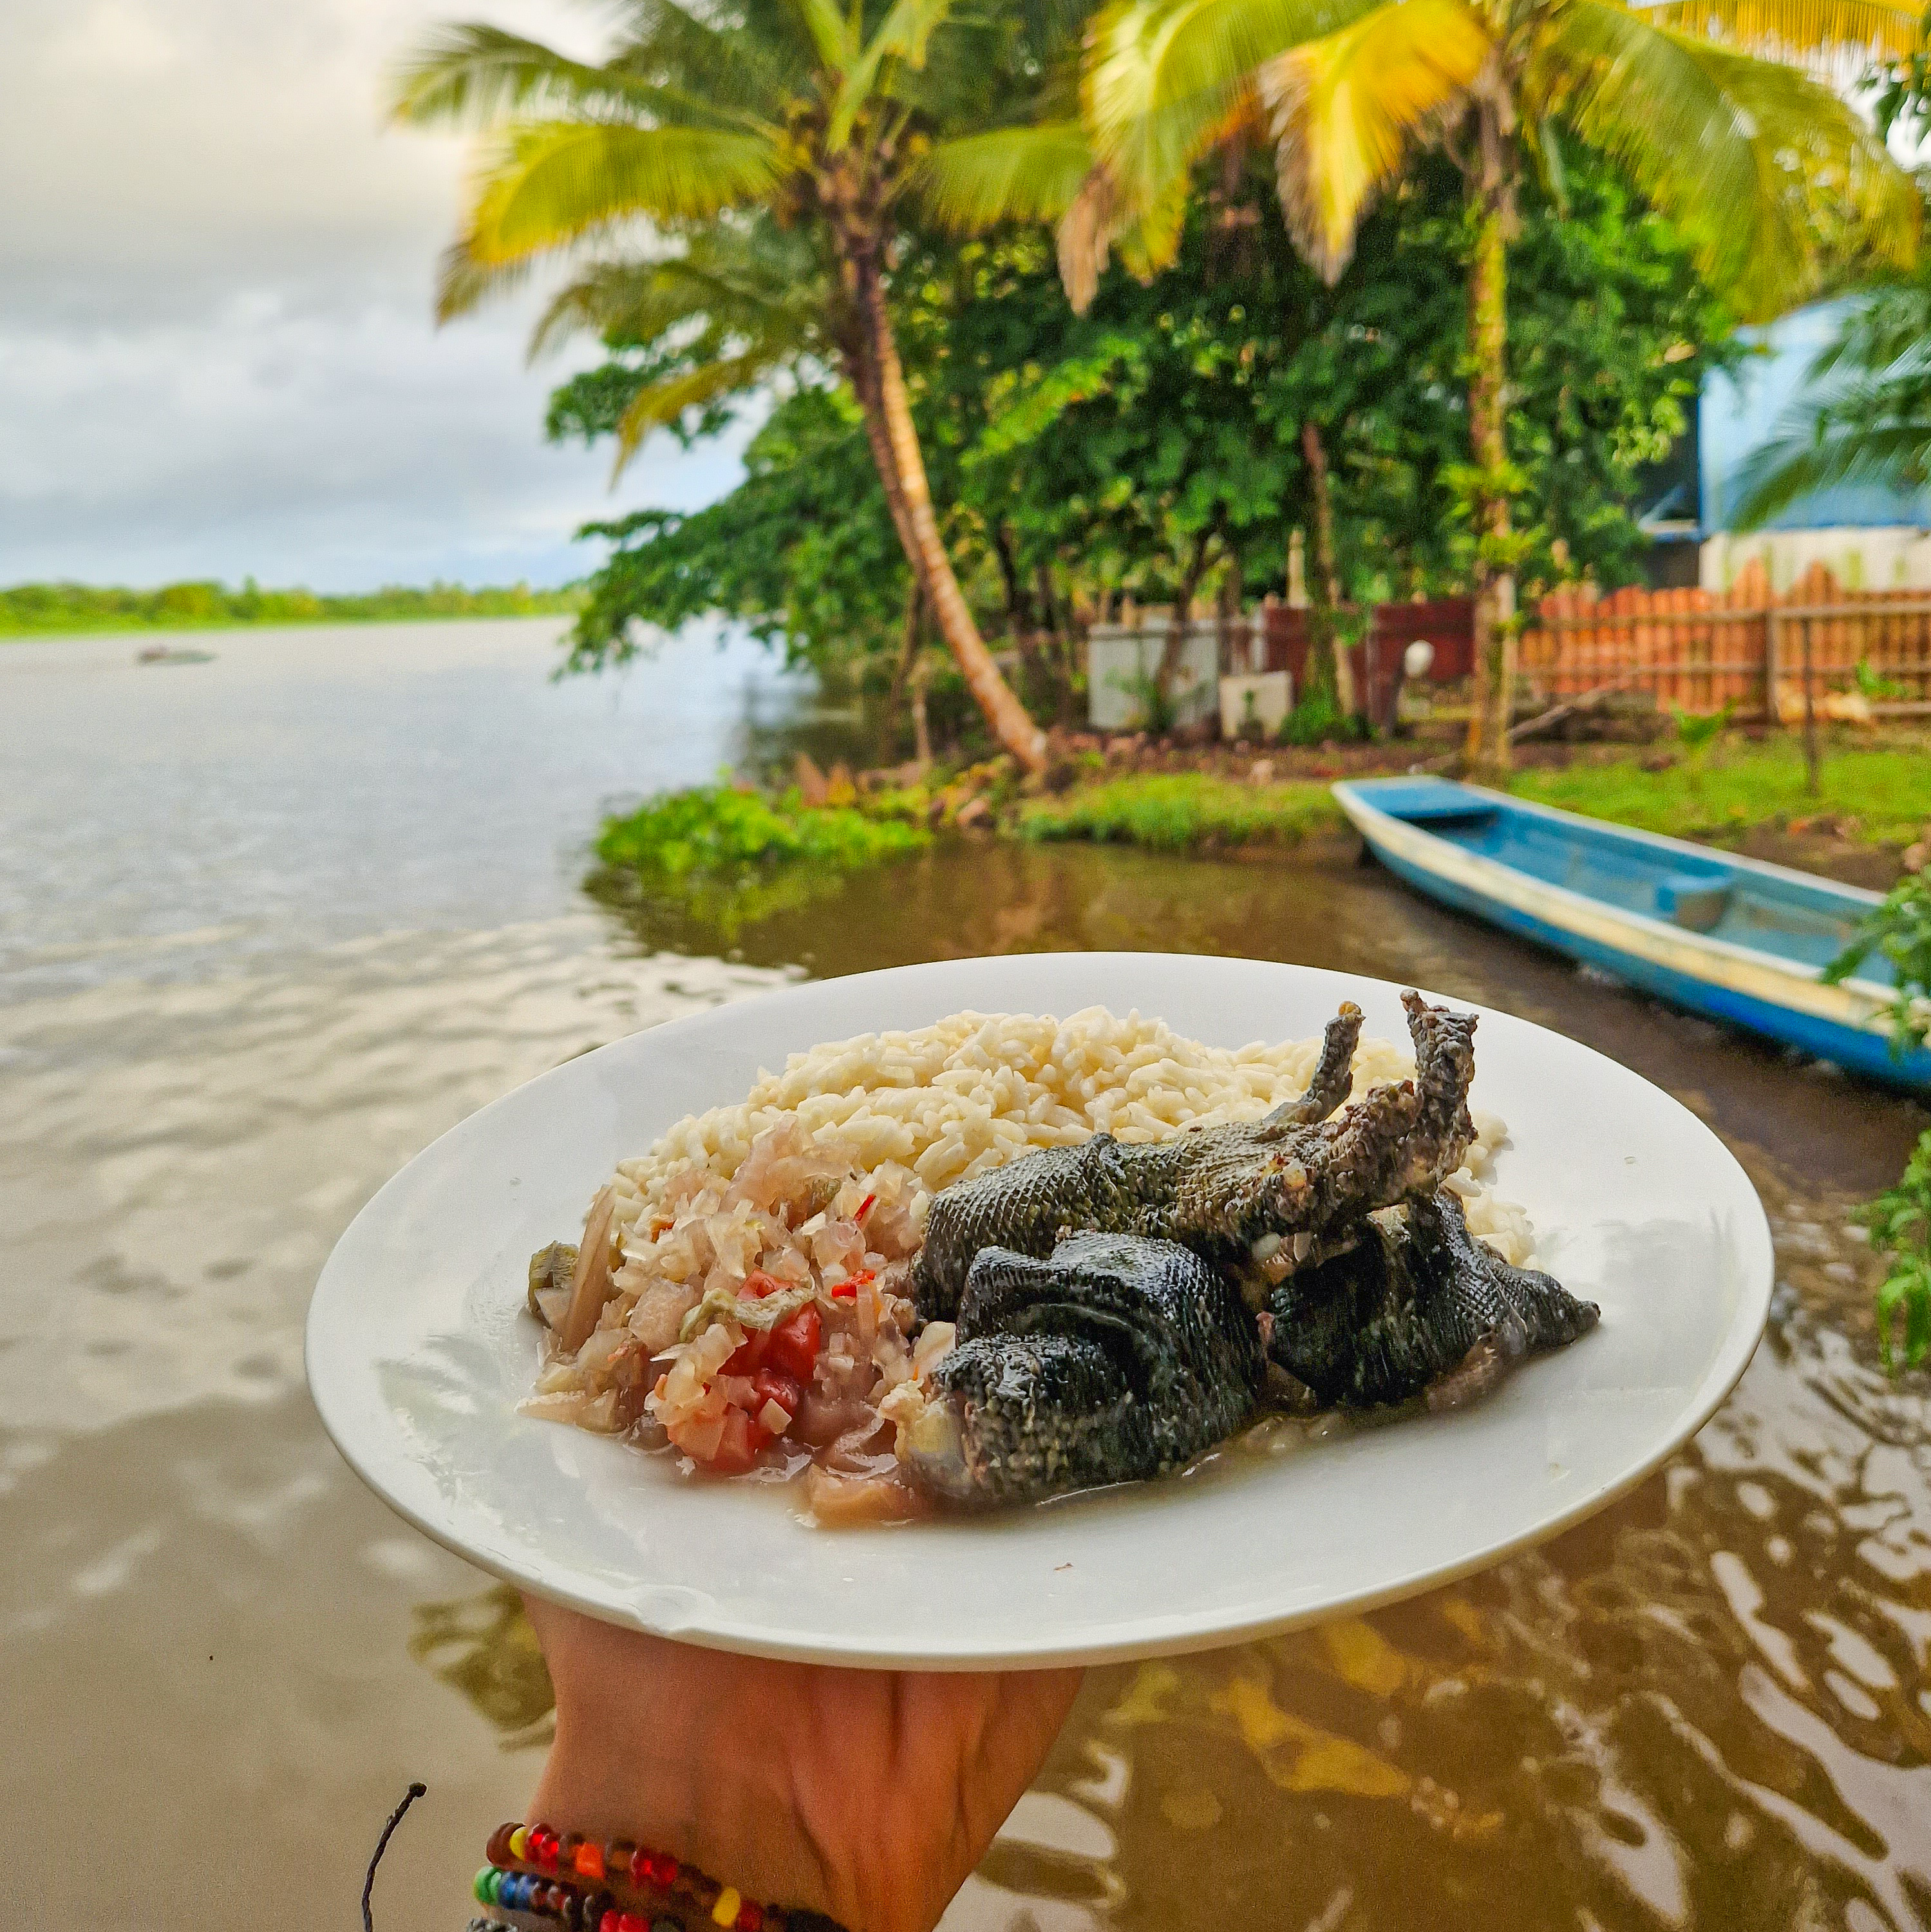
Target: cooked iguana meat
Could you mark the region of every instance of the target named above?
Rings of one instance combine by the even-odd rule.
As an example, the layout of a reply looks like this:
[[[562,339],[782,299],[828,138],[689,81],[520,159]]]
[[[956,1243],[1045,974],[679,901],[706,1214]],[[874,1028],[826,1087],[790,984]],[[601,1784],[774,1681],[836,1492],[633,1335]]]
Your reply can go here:
[[[1189,1129],[1153,1143],[1125,1144],[1102,1132],[1077,1147],[1041,1150],[942,1192],[934,1198],[910,1280],[922,1316],[952,1319],[976,1255],[993,1246],[1043,1259],[1069,1231],[1096,1230],[1181,1243],[1240,1285],[1257,1308],[1270,1287],[1369,1212],[1433,1190],[1459,1165],[1473,1132],[1465,1102],[1473,1072],[1474,1016],[1429,1006],[1412,992],[1403,995],[1417,1059],[1414,1078],[1377,1088],[1341,1112],[1362,1015],[1350,1004],[1327,1028],[1321,1059],[1308,1093],[1255,1123]]]
[[[1450,1407],[1482,1395],[1528,1354],[1569,1344],[1597,1324],[1600,1308],[1572,1296],[1549,1274],[1512,1266],[1469,1234],[1458,1197],[1447,1190],[1369,1217],[1354,1246],[1298,1270],[1270,1294],[1269,1354],[1325,1403],[1357,1408],[1402,1403],[1425,1394],[1432,1407]]]
[[[1234,1286],[1187,1248],[1171,1242],[1087,1232],[1060,1241],[1047,1259],[990,1247],[976,1256],[958,1310],[958,1344],[934,1369],[932,1396],[909,1440],[913,1468],[928,1487],[956,1502],[1034,1500],[1061,1491],[1141,1480],[1171,1472],[1235,1431],[1254,1408],[1265,1376],[1265,1359],[1255,1319]]]

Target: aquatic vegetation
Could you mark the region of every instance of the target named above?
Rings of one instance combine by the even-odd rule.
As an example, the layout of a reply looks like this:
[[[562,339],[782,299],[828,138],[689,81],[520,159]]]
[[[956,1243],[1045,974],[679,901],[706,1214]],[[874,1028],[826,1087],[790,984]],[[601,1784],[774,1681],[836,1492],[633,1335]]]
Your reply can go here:
[[[793,861],[847,870],[917,849],[928,842],[930,833],[900,818],[872,818],[848,806],[805,807],[793,791],[772,800],[756,792],[721,785],[661,794],[627,815],[607,820],[595,848],[604,863],[654,872],[670,880],[726,879],[751,869]]]
[[[1196,773],[1133,775],[1078,790],[1060,799],[1027,805],[1021,810],[1017,826],[1021,836],[1034,840],[1075,839],[1136,844],[1158,850],[1180,851],[1212,844],[1295,843],[1309,832],[1341,824],[1340,814],[1323,782],[1258,786]]]
[[[851,872],[921,849],[931,842],[928,829],[901,818],[874,818],[847,806],[805,806],[795,789],[776,798],[721,784],[658,795],[630,814],[607,820],[595,848],[602,869],[590,884],[599,896],[642,903],[729,944],[745,926],[806,904]]]

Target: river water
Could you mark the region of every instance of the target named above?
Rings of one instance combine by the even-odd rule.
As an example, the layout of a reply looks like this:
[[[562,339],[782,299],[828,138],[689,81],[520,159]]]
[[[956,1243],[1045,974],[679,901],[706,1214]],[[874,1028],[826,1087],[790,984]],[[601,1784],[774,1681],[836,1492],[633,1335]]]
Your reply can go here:
[[[337,1234],[395,1166],[483,1101],[589,1046],[794,977],[992,950],[1126,946],[1246,952],[1414,981],[1558,1025],[1671,1089],[1723,1134],[1762,1190],[1778,1242],[1779,1287],[1770,1336],[1726,1409],[1658,1478],[1570,1535],[1466,1583],[1315,1633],[1177,1662],[1097,1672],[1043,1776],[946,1922],[949,1932],[1390,1929],[1931,1928],[1931,1396],[1879,1370],[1867,1314],[1873,1267],[1847,1212],[1894,1175],[1924,1119],[1921,1110],[1664,1010],[1411,898],[1339,841],[1267,863],[1174,861],[1086,848],[940,850],[744,930],[722,958],[585,896],[586,848],[603,805],[835,729],[752,647],[680,644],[617,682],[549,684],[553,622],[222,634],[207,665],[137,668],[124,637],[0,646],[0,1658],[5,1896],[76,1932],[349,1924],[375,1832],[410,1778],[430,1785],[382,1868],[378,1925],[453,1926],[484,1833],[523,1804],[547,1718],[542,1675],[503,1592],[406,1528],[360,1488],[320,1432],[302,1388],[300,1326],[312,1280]]]

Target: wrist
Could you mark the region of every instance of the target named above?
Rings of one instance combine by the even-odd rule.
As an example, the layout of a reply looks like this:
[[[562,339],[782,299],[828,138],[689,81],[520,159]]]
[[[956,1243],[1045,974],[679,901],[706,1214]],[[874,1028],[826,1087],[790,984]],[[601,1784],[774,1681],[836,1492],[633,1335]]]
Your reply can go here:
[[[487,1841],[486,1862],[472,1882],[475,1900],[496,1916],[471,1924],[543,1932],[838,1932],[832,1922],[808,1909],[767,1904],[673,1855],[621,1838],[605,1839],[558,1830],[539,1822],[501,1825]]]

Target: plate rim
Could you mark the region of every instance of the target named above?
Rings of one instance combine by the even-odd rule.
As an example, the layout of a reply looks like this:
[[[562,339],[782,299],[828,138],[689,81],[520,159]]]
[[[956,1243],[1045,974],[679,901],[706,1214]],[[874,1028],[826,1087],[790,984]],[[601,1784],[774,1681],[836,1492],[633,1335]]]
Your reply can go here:
[[[954,1643],[939,1650],[833,1635],[802,1641],[772,1635],[766,1626],[735,1622],[721,1599],[703,1628],[655,1622],[625,1606],[538,1575],[412,1505],[373,1468],[376,1452],[361,1453],[350,1420],[331,1410],[337,1372],[322,1366],[329,1285],[343,1248],[421,1162],[446,1144],[482,1130],[479,1124],[549,1082],[575,1074],[586,1062],[631,1048],[643,1038],[660,1042],[704,1029],[745,1007],[807,1004],[831,988],[848,988],[889,977],[901,982],[995,964],[1010,970],[1044,958],[1078,959],[1099,976],[1120,964],[1161,962],[1212,971],[1258,968],[1398,993],[1410,983],[1339,969],[1235,955],[1114,950],[978,955],[797,981],[636,1030],[547,1069],[473,1110],[421,1148],[379,1186],[340,1232],[318,1274],[304,1322],[304,1378],[323,1429],[351,1470],[387,1507],[443,1549],[518,1590],[617,1626],[727,1654],[841,1667],[958,1672],[1096,1665],[1200,1652],[1249,1642],[1390,1605],[1459,1581],[1561,1534],[1646,1481],[1705,1426],[1742,1378],[1766,1330],[1774,1283],[1774,1253],[1767,1213],[1743,1166],[1710,1126],[1674,1095],[1598,1049],[1549,1026],[1472,1000],[1416,987],[1423,998],[1546,1034],[1644,1088],[1683,1118],[1737,1177],[1753,1210],[1735,1231],[1741,1287],[1737,1311],[1711,1364],[1672,1429],[1633,1468],[1594,1486],[1522,1529],[1432,1568],[1319,1604],[1226,1618],[1205,1628],[1194,1618],[1165,1618],[1171,1630],[1129,1613],[1134,1634],[1025,1648]],[[823,1532],[829,1537],[916,1534],[915,1524]]]

